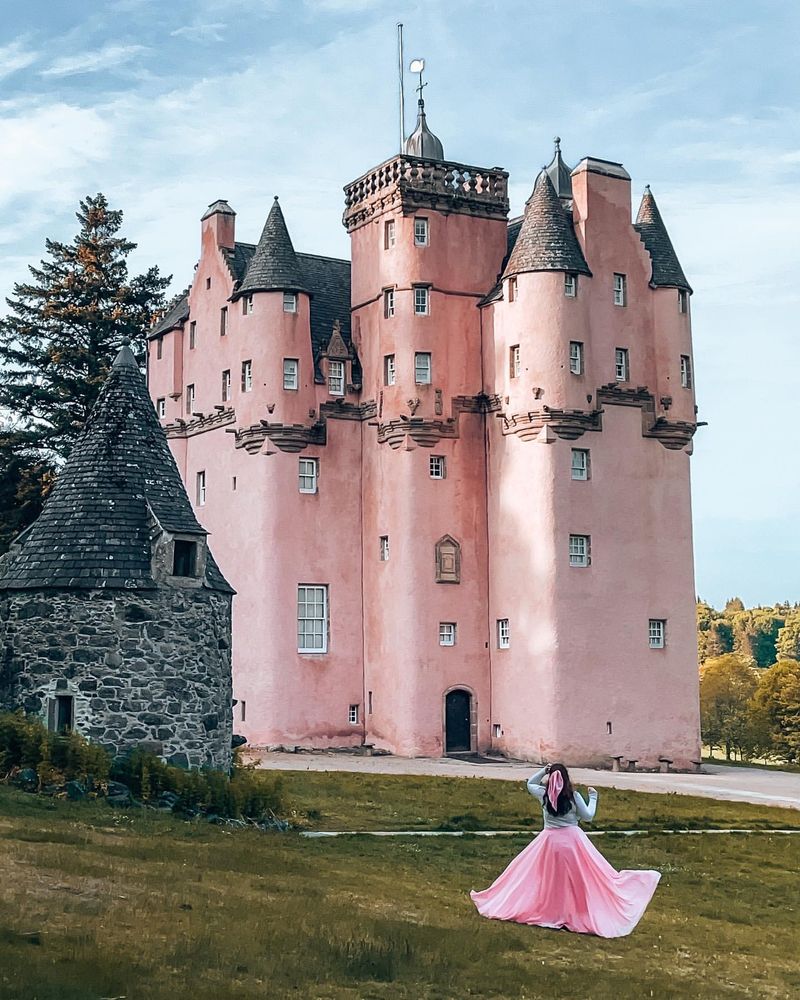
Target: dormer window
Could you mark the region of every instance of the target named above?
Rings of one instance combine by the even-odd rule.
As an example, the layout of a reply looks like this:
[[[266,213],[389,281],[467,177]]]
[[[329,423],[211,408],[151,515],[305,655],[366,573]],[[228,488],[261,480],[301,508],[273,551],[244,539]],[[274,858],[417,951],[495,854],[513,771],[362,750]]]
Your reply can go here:
[[[341,396],[345,395],[345,365],[343,361],[330,360],[328,363],[328,388],[330,395]]]
[[[414,246],[427,246],[429,242],[429,226],[427,218],[414,218]]]
[[[173,564],[172,575],[182,577],[197,577],[197,543],[186,540],[176,539],[173,544]]]
[[[283,294],[283,311],[287,313],[297,313],[297,294],[294,292],[288,292],[286,290]]]
[[[573,274],[564,274],[564,293],[565,297],[576,297],[577,293],[577,275]]]

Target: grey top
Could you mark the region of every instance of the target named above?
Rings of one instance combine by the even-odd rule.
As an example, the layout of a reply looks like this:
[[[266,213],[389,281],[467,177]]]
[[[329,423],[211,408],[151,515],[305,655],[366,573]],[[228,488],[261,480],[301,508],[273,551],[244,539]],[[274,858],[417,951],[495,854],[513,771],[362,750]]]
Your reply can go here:
[[[589,803],[585,801],[580,793],[576,791],[573,794],[573,805],[567,813],[560,816],[552,815],[545,806],[545,800],[547,788],[540,782],[547,772],[548,766],[546,765],[530,777],[527,782],[527,789],[542,805],[544,828],[561,828],[578,825],[579,819],[591,822],[595,815],[598,796],[596,790],[591,790],[589,794]]]

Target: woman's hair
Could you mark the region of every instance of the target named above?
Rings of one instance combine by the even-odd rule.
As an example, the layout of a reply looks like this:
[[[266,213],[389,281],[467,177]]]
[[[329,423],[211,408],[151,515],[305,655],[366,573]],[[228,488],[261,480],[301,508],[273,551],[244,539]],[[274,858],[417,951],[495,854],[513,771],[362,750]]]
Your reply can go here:
[[[567,768],[561,763],[550,764],[549,775],[552,775],[556,771],[560,772],[563,781],[563,785],[558,797],[555,809],[551,804],[548,796],[545,796],[545,807],[550,814],[561,816],[566,814],[573,806],[573,789]]]

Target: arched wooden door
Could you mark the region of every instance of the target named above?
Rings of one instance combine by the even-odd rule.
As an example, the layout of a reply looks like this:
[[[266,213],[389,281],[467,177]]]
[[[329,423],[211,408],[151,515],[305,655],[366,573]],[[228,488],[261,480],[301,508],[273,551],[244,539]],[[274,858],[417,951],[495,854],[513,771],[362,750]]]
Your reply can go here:
[[[467,752],[471,750],[471,693],[460,688],[447,693],[445,700],[445,749],[447,753],[456,752]]]

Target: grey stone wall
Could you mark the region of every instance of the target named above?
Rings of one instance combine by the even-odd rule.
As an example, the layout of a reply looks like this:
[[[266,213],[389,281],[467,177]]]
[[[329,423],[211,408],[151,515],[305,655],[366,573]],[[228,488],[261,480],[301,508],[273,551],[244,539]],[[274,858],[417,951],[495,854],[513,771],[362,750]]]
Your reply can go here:
[[[23,709],[47,720],[51,702],[58,694],[74,696],[74,729],[113,752],[124,752],[142,743],[154,743],[170,764],[228,770],[231,760],[232,711],[231,650],[231,595],[205,589],[162,588],[148,592],[68,591],[8,591],[0,593],[0,709]]]

